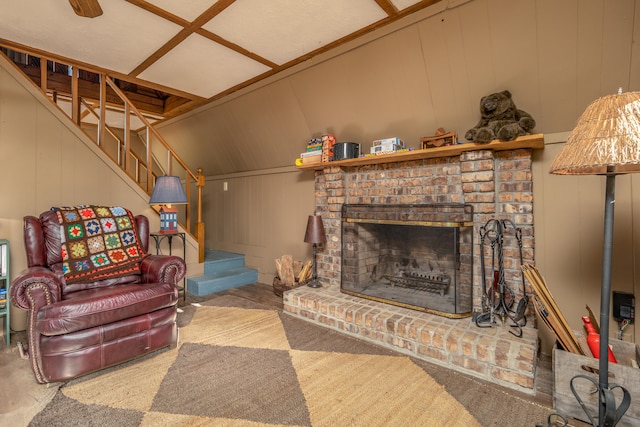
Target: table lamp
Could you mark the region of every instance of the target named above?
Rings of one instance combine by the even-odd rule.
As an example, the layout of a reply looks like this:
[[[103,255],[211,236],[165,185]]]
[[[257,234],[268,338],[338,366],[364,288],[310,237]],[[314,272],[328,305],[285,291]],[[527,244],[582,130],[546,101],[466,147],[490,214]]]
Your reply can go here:
[[[315,215],[309,215],[304,240],[304,242],[313,244],[313,260],[312,258],[313,270],[312,279],[309,281],[308,286],[314,288],[318,288],[322,286],[317,277],[317,265],[316,261],[317,247],[320,244],[326,243],[326,239],[325,232],[322,221],[322,217]]]
[[[629,393],[624,389],[624,396],[620,406],[616,408],[612,389],[608,382],[608,357],[612,254],[615,192],[615,176],[621,174],[640,172],[640,92],[631,92],[623,93],[619,89],[618,94],[606,96],[598,99],[588,106],[580,118],[562,150],[553,161],[550,170],[551,174],[582,175],[606,175],[606,186],[604,216],[604,238],[602,262],[600,316],[600,343],[599,374],[597,390],[599,396],[598,421],[597,426],[615,426],[630,404]],[[590,414],[586,413],[593,425],[596,425]]]
[[[148,204],[153,205],[161,205],[160,210],[160,232],[169,234],[177,232],[177,217],[178,213],[177,208],[172,205],[179,204],[185,204],[189,202],[179,177],[175,176],[161,176],[156,179],[152,194]]]

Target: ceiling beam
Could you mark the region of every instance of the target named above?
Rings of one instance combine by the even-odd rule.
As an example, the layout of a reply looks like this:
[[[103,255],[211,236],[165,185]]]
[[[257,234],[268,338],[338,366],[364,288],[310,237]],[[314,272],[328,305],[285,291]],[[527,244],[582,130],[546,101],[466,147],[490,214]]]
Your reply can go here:
[[[382,19],[353,33],[347,35],[330,43],[281,65],[255,77],[217,94],[207,100],[211,102],[222,98],[234,92],[280,72],[340,46],[387,25],[415,12],[439,2],[443,0],[424,0],[395,14]],[[383,2],[386,0],[379,0]]]
[[[397,14],[398,13],[398,9],[393,4],[390,0],[375,0],[378,5],[383,9],[388,16],[392,16]]]
[[[167,20],[183,27],[187,27],[190,23],[186,20],[180,17],[170,13],[165,10],[143,0],[125,0],[129,3],[145,10]]]
[[[94,18],[104,14],[97,0],[68,0],[77,16],[89,18]]]
[[[193,31],[183,28],[180,32],[173,37],[166,43],[157,50],[131,71],[128,75],[131,77],[137,77],[141,73],[152,65],[192,34]]]
[[[155,52],[148,57],[139,65],[135,69],[131,71],[129,75],[135,77],[137,76],[156,62],[163,56],[183,41],[192,34],[201,29],[201,27],[225,9],[235,2],[235,0],[220,0],[200,15],[192,22],[183,27],[183,29]],[[137,6],[139,2],[130,1]],[[158,16],[165,17],[166,13]],[[182,23],[178,25],[184,25]]]
[[[273,62],[250,51],[245,49],[240,46],[225,39],[207,30],[200,28],[202,29],[197,30],[196,33],[211,40],[220,44],[236,52],[252,59],[257,62],[261,63],[266,66],[270,68],[277,68],[279,65]]]

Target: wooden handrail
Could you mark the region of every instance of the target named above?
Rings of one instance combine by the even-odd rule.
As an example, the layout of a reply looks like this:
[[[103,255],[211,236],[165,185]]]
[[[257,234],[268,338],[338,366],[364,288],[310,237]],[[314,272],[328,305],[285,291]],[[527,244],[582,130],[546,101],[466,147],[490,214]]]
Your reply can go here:
[[[129,107],[138,117],[143,123],[163,145],[171,155],[172,158],[177,161],[194,181],[198,181],[198,176],[190,170],[188,166],[187,166],[173,149],[164,139],[156,129],[152,127],[152,126],[140,111],[133,105],[110,77],[104,75],[107,83],[121,99],[127,103]]]

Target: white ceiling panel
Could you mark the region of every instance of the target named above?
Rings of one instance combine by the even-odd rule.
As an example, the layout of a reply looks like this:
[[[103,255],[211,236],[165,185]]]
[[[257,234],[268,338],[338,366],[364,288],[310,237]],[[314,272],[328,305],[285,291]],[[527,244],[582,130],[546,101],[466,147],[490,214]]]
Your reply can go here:
[[[207,98],[265,72],[271,69],[266,66],[196,34],[192,35],[157,61],[139,75],[141,79],[151,81],[196,95]]]
[[[391,0],[391,2],[398,10],[402,10],[415,4],[420,2],[422,0]]]
[[[191,22],[211,6],[216,3],[216,1],[210,0],[155,0],[147,0],[147,3],[150,3],[163,9],[172,14],[180,17]]]
[[[153,53],[179,31],[181,27],[132,5],[124,1],[101,1],[103,15],[90,19],[77,16],[68,1],[60,0],[53,1],[29,0],[0,0],[0,38],[5,38],[29,46],[123,73],[128,73],[138,65],[140,61]],[[91,40],[85,44],[81,40]]]
[[[374,0],[268,0],[238,0],[202,27],[261,56],[278,64],[282,64],[301,56],[384,18],[388,15],[380,8]]]

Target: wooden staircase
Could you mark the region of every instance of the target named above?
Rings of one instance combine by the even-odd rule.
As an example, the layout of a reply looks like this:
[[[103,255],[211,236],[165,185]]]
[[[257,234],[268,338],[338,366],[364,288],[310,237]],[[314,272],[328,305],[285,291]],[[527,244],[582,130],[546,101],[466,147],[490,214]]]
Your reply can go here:
[[[189,203],[179,207],[179,222],[186,232],[197,240],[199,248],[199,262],[203,262],[205,257],[205,228],[202,219],[202,189],[205,183],[202,169],[193,172],[152,125],[152,121],[161,120],[162,116],[156,112],[145,113],[132,102],[121,87],[122,82],[98,70],[92,70],[70,65],[63,65],[49,58],[2,48],[0,54],[4,55],[37,87],[58,107],[121,169],[148,194],[152,193],[156,177],[160,175],[175,175],[181,177]],[[16,58],[25,60],[16,62]],[[91,90],[86,90],[91,85]]]

